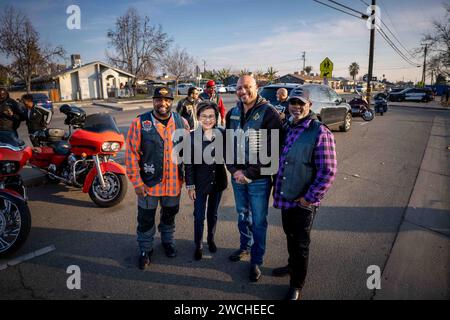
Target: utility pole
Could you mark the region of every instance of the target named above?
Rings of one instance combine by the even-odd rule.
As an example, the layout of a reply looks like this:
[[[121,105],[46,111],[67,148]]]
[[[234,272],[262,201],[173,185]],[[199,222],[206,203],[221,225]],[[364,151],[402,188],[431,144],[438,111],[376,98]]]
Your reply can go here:
[[[203,72],[205,73],[206,71],[206,62],[207,61],[203,60],[204,70]]]
[[[303,69],[302,69],[304,72],[305,68],[306,54],[306,53],[304,50],[302,55],[303,63]]]
[[[369,108],[370,108],[371,91],[372,91],[371,85],[371,81],[373,76],[373,67],[374,53],[375,39],[376,17],[375,7],[376,5],[376,0],[372,0],[372,10],[371,15],[372,23],[370,35],[370,40],[369,61],[368,71],[367,84],[367,94],[366,96]]]
[[[422,82],[425,87],[426,73],[426,60],[427,56],[428,44],[425,44],[424,53],[424,62],[423,67]]]

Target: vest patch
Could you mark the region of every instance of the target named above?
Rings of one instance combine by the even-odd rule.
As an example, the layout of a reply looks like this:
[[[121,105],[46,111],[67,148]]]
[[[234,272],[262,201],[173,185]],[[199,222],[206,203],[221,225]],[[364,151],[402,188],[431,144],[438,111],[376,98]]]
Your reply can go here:
[[[257,121],[260,117],[259,113],[256,113],[253,118],[253,120]]]
[[[230,120],[240,120],[240,116],[232,115],[230,116]]]
[[[142,130],[147,131],[145,132],[149,132],[151,130],[152,126],[152,122],[149,120],[145,120],[147,121],[143,121],[142,124]]]
[[[155,172],[155,168],[153,164],[148,165],[146,162],[143,169],[146,174],[152,174],[152,176]]]

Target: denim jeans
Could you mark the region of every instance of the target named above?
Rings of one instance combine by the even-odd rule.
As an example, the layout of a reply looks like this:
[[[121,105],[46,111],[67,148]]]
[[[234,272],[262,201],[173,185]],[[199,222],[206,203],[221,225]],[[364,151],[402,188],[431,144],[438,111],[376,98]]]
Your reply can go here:
[[[222,196],[222,192],[216,192],[218,193],[204,194],[196,194],[196,199],[194,203],[194,242],[197,247],[201,247],[203,239],[204,227],[205,214],[206,212],[208,230],[207,233],[207,240],[209,241],[214,240],[214,236],[216,228],[217,220],[217,213],[220,202]]]
[[[266,236],[268,223],[267,222],[268,206],[271,188],[271,182],[270,178],[259,179],[247,184],[239,184],[232,178],[232,183],[238,216],[238,227],[240,234],[240,250],[249,250],[251,254],[251,264],[262,265],[266,246]]]

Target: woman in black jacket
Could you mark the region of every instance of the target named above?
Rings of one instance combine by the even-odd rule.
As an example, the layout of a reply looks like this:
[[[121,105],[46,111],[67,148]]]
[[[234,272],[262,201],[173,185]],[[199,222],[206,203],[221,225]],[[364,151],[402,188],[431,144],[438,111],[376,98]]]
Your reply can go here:
[[[219,116],[217,104],[210,101],[203,101],[197,107],[197,118],[200,124],[196,131],[191,132],[190,146],[191,150],[190,155],[190,160],[185,163],[186,186],[190,198],[194,203],[194,232],[195,250],[194,257],[196,261],[202,259],[202,248],[205,214],[206,214],[208,227],[207,240],[210,253],[216,253],[217,249],[214,239],[217,221],[217,213],[223,190],[227,189],[227,177],[224,163],[225,139],[225,135],[224,130],[217,127]]]

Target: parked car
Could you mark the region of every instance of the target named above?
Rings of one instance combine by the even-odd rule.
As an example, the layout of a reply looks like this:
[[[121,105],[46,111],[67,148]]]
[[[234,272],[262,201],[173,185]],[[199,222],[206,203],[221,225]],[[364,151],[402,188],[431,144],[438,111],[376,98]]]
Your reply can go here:
[[[223,84],[216,84],[216,92],[219,93],[227,93],[227,90]]]
[[[330,87],[323,85],[311,84],[307,84],[291,89],[290,96],[297,94],[306,89],[309,91],[312,102],[311,110],[316,113],[319,119],[331,129],[338,129],[343,132],[347,132],[351,129],[352,121],[352,113],[350,105],[332,89]]]
[[[228,85],[226,88],[226,89],[228,93],[236,93],[236,89],[237,85],[235,84],[231,84],[233,85]]]
[[[53,104],[49,97],[45,94],[39,93],[32,93],[33,100],[33,104],[36,106],[39,106],[50,110],[53,111]]]
[[[179,95],[187,95],[188,93],[188,89],[194,86],[190,83],[179,83],[177,87],[177,91]]]
[[[281,84],[273,84],[262,87],[259,91],[259,94],[268,101],[274,106],[278,105],[279,103],[277,99],[276,92],[281,88],[285,88],[288,92],[288,94],[295,88],[299,87],[301,85],[297,84],[292,84],[285,83]]]
[[[389,102],[390,101],[400,102],[407,101],[415,101],[428,102],[433,100],[433,93],[431,89],[425,88],[408,88],[398,92],[391,92],[388,97]]]

